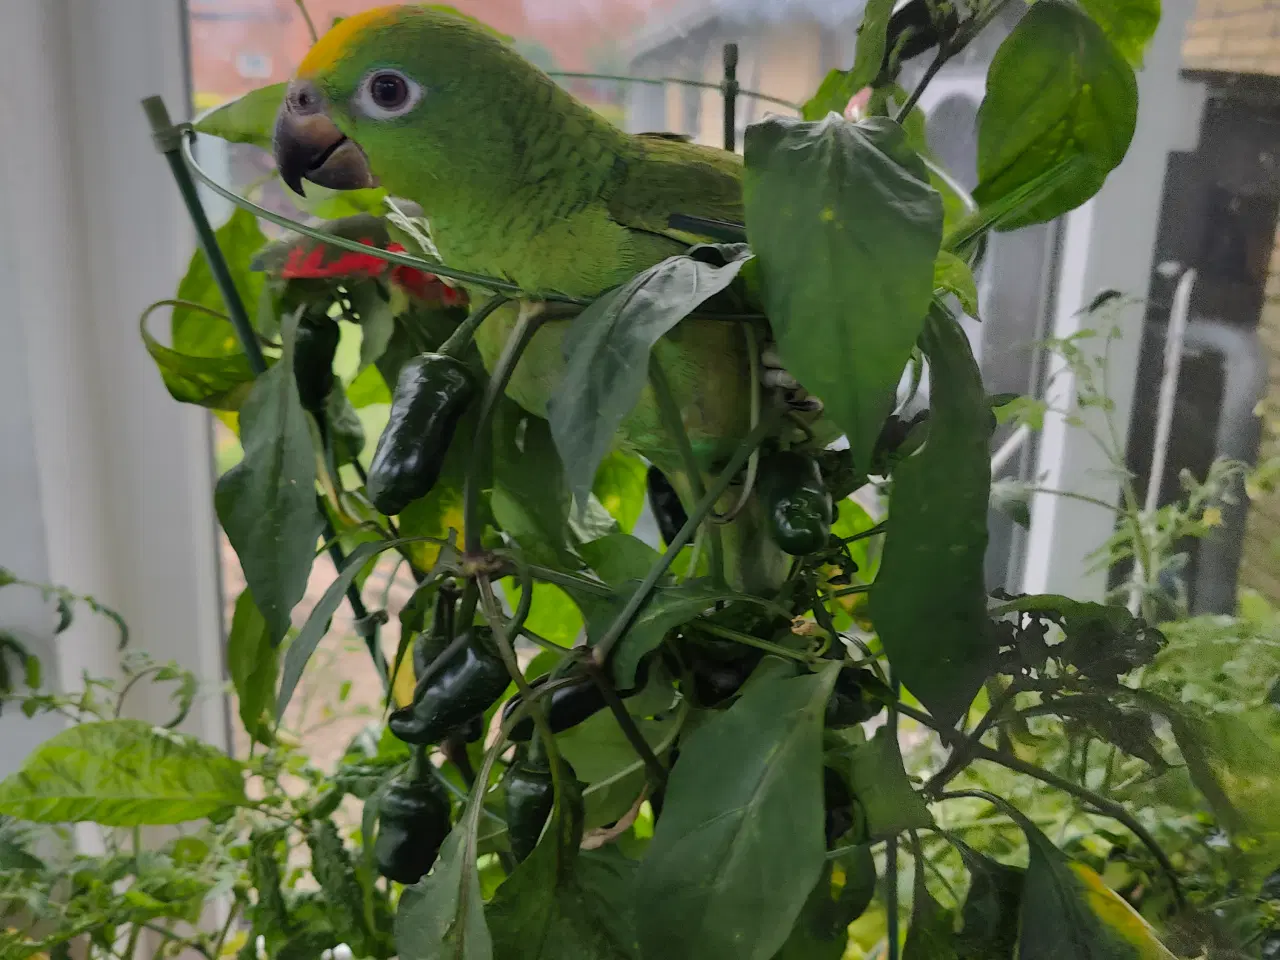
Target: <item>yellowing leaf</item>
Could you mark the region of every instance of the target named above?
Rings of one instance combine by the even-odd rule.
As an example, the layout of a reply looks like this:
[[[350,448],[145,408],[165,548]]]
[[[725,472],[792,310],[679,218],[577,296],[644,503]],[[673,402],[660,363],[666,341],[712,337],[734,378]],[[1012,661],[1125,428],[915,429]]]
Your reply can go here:
[[[1133,948],[1132,956],[1137,960],[1175,960],[1174,955],[1158,941],[1153,929],[1139,913],[1125,900],[1108,887],[1097,873],[1087,866],[1078,862],[1071,862],[1066,866],[1080,881],[1085,903],[1105,930],[1115,935]]]

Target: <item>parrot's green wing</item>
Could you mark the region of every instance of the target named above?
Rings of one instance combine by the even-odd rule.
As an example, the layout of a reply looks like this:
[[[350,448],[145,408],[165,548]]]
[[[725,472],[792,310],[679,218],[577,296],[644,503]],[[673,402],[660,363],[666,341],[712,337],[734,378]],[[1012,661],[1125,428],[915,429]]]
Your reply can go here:
[[[742,160],[734,153],[689,143],[667,136],[644,135],[632,138],[634,153],[625,159],[623,173],[606,201],[611,218],[629,229],[663,236],[684,245],[724,239],[719,235],[707,231],[672,228],[672,215],[738,223],[743,221]],[[692,223],[686,219],[680,226],[691,227]]]

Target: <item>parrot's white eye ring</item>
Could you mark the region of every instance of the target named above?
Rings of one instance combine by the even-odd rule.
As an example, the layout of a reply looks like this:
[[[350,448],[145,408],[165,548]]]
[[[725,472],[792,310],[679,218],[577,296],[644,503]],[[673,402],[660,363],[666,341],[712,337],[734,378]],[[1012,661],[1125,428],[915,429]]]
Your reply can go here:
[[[421,99],[423,91],[421,85],[398,70],[387,68],[380,68],[370,72],[360,84],[356,99],[360,112],[371,118],[383,120],[402,117],[414,108]]]

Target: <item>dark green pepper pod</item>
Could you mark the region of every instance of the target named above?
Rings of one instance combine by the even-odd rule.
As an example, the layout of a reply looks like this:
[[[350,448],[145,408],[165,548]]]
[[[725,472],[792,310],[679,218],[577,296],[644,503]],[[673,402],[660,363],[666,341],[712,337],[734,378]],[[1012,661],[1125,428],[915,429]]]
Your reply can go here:
[[[502,782],[505,789],[505,814],[510,845],[516,861],[523,861],[533,852],[554,806],[554,783],[549,762],[540,750],[532,750],[526,755],[519,755],[503,776]],[[563,785],[573,791],[579,789],[572,768],[561,759]]]
[[[450,806],[447,796],[428,770],[417,775],[392,781],[381,799],[378,810],[378,828],[374,846],[374,858],[379,875],[403,884],[413,884],[425,876],[437,858],[440,847],[450,830]]]
[[[476,391],[476,382],[473,374],[462,361],[443,354],[422,354],[406,362],[400,371],[387,424],[379,440],[368,472],[367,491],[370,500],[379,511],[388,516],[398,514],[413,501],[427,494],[436,482],[459,421],[467,409]]]
[[[697,703],[705,707],[713,707],[722,703],[738,692],[762,659],[763,652],[748,648],[740,648],[731,659],[706,655],[692,657],[689,664]]]
[[[846,668],[840,671],[826,709],[825,725],[832,730],[851,726],[871,720],[884,710],[886,705],[883,697],[875,696],[876,692],[887,693],[887,688],[870,670]]]
[[[766,509],[770,533],[779,547],[793,556],[803,556],[820,551],[828,544],[833,518],[833,506],[831,497],[825,486],[817,463],[813,458],[794,451],[784,451],[763,458],[760,468],[759,492]]]
[[[474,626],[467,635],[468,641],[444,663],[433,664],[433,670],[417,688],[413,703],[392,713],[387,724],[394,736],[409,744],[436,744],[452,731],[469,724],[497,701],[510,683],[510,678],[488,627]]]
[[[314,414],[318,414],[325,410],[326,402],[335,383],[335,377],[332,368],[340,337],[340,330],[337,322],[325,315],[303,315],[296,330],[294,346],[294,375],[302,408]]]
[[[548,695],[537,699],[543,706],[552,733],[560,733],[576,726],[607,707],[607,702],[596,683],[585,677],[578,681],[555,689]],[[619,698],[627,699],[643,690],[648,680],[649,662],[647,658],[641,660],[637,667],[635,684],[630,690],[618,691]],[[509,732],[509,738],[516,742],[528,742],[535,732],[532,716],[526,716]],[[523,701],[517,693],[504,705],[502,719],[504,724]],[[529,682],[534,691],[552,679],[551,675],[545,675]]]
[[[664,543],[670,544],[687,521],[687,514],[674,488],[664,474],[655,467],[650,466],[647,475],[647,493],[649,502]]]

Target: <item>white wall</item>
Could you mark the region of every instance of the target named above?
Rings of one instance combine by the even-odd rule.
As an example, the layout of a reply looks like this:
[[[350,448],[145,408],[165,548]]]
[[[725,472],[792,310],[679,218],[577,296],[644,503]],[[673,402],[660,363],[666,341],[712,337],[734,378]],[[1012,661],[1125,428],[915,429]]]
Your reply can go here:
[[[177,117],[187,113],[183,12],[177,0],[5,0],[0,6],[0,119],[6,146],[0,153],[0,496],[0,564],[95,596],[119,610],[132,627],[134,646],[162,659],[176,659],[214,684],[222,677],[208,417],[169,399],[137,335],[137,319],[147,303],[171,295],[194,243],[164,159],[155,151],[138,101],[149,94],[162,93]],[[76,685],[81,672],[110,673],[117,658],[111,626],[83,616],[59,641],[55,680]],[[187,728],[215,742],[226,742],[225,703],[213,696],[194,713]],[[37,633],[51,626],[35,607],[0,596],[0,628],[15,624]],[[0,774],[7,771],[24,749],[20,722],[7,713],[0,717]],[[165,695],[139,699],[133,712],[160,721],[170,715]]]

